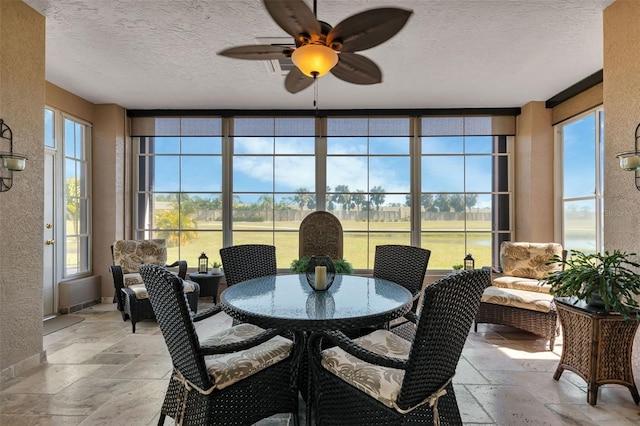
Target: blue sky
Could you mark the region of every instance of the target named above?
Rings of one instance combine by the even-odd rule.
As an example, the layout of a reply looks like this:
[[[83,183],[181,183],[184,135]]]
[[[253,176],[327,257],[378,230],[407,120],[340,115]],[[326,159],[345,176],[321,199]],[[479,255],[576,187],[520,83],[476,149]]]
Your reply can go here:
[[[405,203],[405,194],[409,192],[410,176],[409,137],[327,137],[327,185],[333,189],[338,185],[348,185],[350,191],[360,190],[365,191],[377,186],[383,187],[388,194],[385,203]],[[314,137],[235,137],[234,142],[234,192],[293,192],[299,188],[306,188],[311,192],[315,191],[315,174]],[[422,152],[435,155],[422,155],[422,190],[426,192],[457,192],[466,191],[491,192],[491,159],[492,137],[432,137],[423,139]],[[218,193],[222,191],[221,169],[222,163],[222,138],[212,137],[156,138],[156,171],[154,192],[172,191]],[[241,199],[245,202],[255,202],[260,195],[242,194]],[[490,199],[486,197],[480,197],[479,204],[488,204]],[[466,171],[464,158],[459,156],[464,152],[478,155],[466,156]],[[182,159],[174,154],[182,153]],[[180,187],[180,172],[183,178]]]

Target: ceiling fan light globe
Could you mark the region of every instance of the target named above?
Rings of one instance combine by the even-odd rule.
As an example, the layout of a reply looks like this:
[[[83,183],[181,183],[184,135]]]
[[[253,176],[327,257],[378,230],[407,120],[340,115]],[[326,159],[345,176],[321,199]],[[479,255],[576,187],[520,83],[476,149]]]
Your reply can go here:
[[[291,56],[291,60],[300,70],[304,74],[310,77],[321,77],[330,71],[338,63],[338,54],[332,49],[324,45],[314,44],[307,44],[294,50]]]

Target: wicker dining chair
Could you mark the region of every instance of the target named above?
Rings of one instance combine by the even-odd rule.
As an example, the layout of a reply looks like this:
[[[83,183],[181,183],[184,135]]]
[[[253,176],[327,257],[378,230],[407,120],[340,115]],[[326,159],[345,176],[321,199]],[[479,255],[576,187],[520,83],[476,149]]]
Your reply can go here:
[[[297,372],[299,367],[300,344],[294,334],[271,329],[265,330],[252,324],[241,324],[208,336],[207,341],[200,341],[179,279],[159,266],[147,264],[139,267],[173,364],[173,372],[161,411],[159,425],[164,424],[166,416],[172,417],[177,424],[198,425],[250,425],[260,420],[279,413],[293,413],[294,424],[298,424]],[[206,314],[212,315],[218,306]]]
[[[276,249],[274,245],[254,244],[245,244],[226,247],[220,249],[220,254],[224,270],[227,288],[239,282],[270,275],[276,275],[277,271],[276,262]]]
[[[374,278],[379,278],[394,282],[401,285],[411,292],[414,300],[411,312],[417,313],[418,305],[431,252],[430,250],[418,247],[405,245],[377,245],[375,252],[373,274]],[[393,332],[407,339],[411,339],[413,332],[413,323],[404,321],[390,327]]]
[[[339,331],[313,333],[309,341],[309,348],[313,379],[313,400],[317,423],[324,426],[339,425],[398,425],[421,424],[462,424],[452,380],[473,320],[478,310],[482,293],[486,285],[487,271],[470,270],[454,275],[446,276],[425,288],[414,341],[408,341],[387,330],[381,329],[359,338],[352,340]]]

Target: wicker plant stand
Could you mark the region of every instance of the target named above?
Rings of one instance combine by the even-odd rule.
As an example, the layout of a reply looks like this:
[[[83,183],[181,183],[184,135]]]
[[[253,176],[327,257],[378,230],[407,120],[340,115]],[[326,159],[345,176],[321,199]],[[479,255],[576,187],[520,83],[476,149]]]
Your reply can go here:
[[[563,349],[561,358],[553,379],[558,380],[565,369],[573,371],[588,383],[587,401],[592,405],[596,405],[598,388],[605,384],[619,384],[627,387],[630,391],[635,404],[640,403],[640,396],[634,381],[631,359],[632,349],[635,334],[639,325],[637,321],[626,322],[620,315],[607,313],[603,311],[589,307],[583,301],[573,306],[573,300],[568,298],[556,298],[556,305],[563,330]]]

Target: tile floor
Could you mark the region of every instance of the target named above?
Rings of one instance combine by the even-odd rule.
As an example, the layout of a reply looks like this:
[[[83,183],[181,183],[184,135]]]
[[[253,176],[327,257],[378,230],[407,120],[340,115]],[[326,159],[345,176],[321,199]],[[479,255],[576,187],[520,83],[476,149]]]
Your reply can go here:
[[[132,334],[130,323],[124,322],[113,304],[100,304],[72,314],[84,317],[84,321],[44,337],[43,342],[48,361],[22,376],[3,382],[0,393],[0,425],[152,425],[158,422],[159,410],[171,369],[171,363],[158,327],[154,320],[138,323],[136,334]],[[544,350],[544,342],[532,335],[508,327],[480,325],[478,333],[470,332],[454,381],[463,421],[468,425],[640,425],[640,409],[633,402],[628,390],[622,386],[608,385],[600,389],[597,406],[587,404],[585,384],[576,374],[566,371],[558,382],[552,379],[562,348],[562,339],[558,338],[553,352]],[[278,415],[260,422],[260,426],[279,426],[289,424],[289,415]],[[634,357],[635,382],[640,382],[640,357],[636,350]],[[223,314],[220,318],[220,327],[227,327],[232,320]],[[636,337],[636,348],[640,347],[640,338]],[[203,300],[199,308],[207,308]]]

